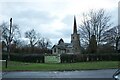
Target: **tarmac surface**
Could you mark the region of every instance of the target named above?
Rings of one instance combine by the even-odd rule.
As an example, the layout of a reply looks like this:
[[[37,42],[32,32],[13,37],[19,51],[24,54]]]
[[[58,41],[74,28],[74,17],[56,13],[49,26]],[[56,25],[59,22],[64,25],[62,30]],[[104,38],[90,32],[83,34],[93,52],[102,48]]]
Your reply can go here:
[[[105,69],[101,70],[89,70],[73,71],[22,71],[16,72],[18,71],[14,72],[2,72],[2,80],[17,80],[15,79],[20,80],[18,79],[23,80],[34,80],[32,79],[37,80],[44,80],[42,79],[47,80],[72,80],[76,79],[81,80],[79,79],[84,80],[91,80],[89,79],[94,80],[99,80],[97,79],[102,80],[114,80],[113,78],[113,74],[118,70],[116,69]]]

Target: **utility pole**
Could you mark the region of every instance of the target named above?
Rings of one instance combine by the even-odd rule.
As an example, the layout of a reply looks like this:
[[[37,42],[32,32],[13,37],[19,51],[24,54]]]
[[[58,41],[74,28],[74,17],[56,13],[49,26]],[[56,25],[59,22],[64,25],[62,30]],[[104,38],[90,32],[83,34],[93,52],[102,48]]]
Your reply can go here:
[[[11,39],[11,32],[12,22],[12,18],[10,18],[10,25],[9,38],[9,48],[8,52],[9,50],[8,55],[8,60],[10,60],[10,51]]]

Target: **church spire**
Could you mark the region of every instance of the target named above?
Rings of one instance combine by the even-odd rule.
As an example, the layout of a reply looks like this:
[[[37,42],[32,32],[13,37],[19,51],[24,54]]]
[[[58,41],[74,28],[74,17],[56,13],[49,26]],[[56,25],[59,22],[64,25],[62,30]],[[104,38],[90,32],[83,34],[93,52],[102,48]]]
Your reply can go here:
[[[73,34],[76,33],[77,35],[77,26],[76,21],[76,17],[74,15],[74,21],[73,30]]]

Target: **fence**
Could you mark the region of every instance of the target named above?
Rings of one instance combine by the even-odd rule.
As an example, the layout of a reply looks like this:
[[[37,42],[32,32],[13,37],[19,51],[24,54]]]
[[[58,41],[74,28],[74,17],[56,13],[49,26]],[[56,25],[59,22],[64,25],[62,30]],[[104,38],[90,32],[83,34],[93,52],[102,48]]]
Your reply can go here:
[[[2,64],[3,67],[4,65],[6,69],[7,67],[7,60],[0,60],[0,61]]]

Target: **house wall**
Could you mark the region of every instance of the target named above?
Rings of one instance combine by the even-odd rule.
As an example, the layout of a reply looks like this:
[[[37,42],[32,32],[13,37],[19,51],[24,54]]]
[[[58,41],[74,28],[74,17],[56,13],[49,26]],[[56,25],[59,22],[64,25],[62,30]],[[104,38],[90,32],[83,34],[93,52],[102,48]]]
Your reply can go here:
[[[64,49],[60,49],[56,47],[55,46],[52,50],[52,53],[55,54],[65,54],[66,52],[66,50]],[[71,52],[70,48],[69,51]]]
[[[52,50],[52,52],[53,54],[57,54],[58,52],[58,48],[54,47]]]
[[[66,54],[73,54],[72,47],[68,47],[67,49],[66,47]]]

